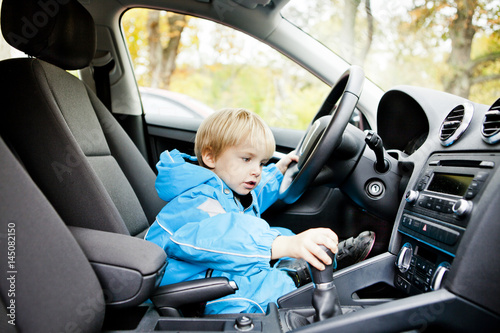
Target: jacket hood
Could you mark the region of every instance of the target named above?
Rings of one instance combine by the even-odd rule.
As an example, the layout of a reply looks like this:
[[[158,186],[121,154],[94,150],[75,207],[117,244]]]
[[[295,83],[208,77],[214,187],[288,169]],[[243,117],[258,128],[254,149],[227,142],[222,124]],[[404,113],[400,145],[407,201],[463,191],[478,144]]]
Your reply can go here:
[[[218,183],[216,174],[209,170],[197,165],[186,162],[185,159],[195,161],[196,159],[187,154],[181,153],[177,150],[165,151],[160,155],[160,160],[156,166],[158,173],[155,185],[157,191],[160,198],[167,202],[171,200],[186,191],[203,183],[206,183],[212,180],[216,183]]]

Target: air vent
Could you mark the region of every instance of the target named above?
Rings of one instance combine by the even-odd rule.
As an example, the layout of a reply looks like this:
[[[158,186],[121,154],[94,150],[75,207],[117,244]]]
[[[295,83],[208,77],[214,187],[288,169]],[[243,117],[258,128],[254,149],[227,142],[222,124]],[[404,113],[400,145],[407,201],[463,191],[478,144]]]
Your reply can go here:
[[[464,103],[454,108],[446,117],[441,126],[440,133],[440,138],[442,146],[449,146],[458,140],[468,127],[472,118],[474,110],[472,104],[468,103]]]
[[[500,97],[490,108],[485,114],[482,125],[481,133],[484,141],[490,144],[494,144],[500,141]]]

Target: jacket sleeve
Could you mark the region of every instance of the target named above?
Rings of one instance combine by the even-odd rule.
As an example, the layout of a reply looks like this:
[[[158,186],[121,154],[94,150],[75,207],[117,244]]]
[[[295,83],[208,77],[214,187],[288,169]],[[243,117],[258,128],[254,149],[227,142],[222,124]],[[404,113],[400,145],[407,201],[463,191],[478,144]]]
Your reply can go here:
[[[270,164],[263,168],[261,180],[257,187],[255,188],[254,192],[256,196],[261,213],[263,212],[273,204],[278,199],[280,186],[283,179],[283,175],[276,166],[275,164]]]
[[[271,245],[275,238],[280,235],[280,231],[272,228],[263,220],[251,215],[236,213],[217,213],[217,209],[212,209],[210,214],[197,207],[183,212],[191,217],[190,221],[199,221],[184,224],[170,235],[169,240],[164,248],[170,257],[201,265],[205,267],[240,275],[251,275],[270,268],[269,262],[271,258]],[[217,206],[218,201],[212,198],[207,198],[208,204],[204,204],[206,209],[212,203]]]

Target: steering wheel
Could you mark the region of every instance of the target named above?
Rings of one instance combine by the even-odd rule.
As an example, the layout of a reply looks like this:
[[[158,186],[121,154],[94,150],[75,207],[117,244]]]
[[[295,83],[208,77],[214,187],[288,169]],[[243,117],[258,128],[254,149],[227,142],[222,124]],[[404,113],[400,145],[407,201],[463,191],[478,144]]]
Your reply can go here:
[[[294,203],[304,192],[309,184],[314,180],[328,160],[335,149],[339,146],[342,141],[342,136],[350,119],[359,99],[363,86],[365,77],[362,68],[358,66],[351,66],[340,78],[336,83],[313,119],[306,133],[296,148],[296,152],[299,157],[298,163],[291,165],[285,173],[279,192],[279,199],[288,204]]]

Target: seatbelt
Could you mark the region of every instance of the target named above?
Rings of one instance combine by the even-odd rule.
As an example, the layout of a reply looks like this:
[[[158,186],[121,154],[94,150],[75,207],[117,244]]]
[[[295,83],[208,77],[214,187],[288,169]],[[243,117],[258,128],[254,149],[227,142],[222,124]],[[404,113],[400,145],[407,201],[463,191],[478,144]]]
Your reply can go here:
[[[111,55],[109,51],[97,51],[96,56],[92,62],[93,70],[93,74],[96,90],[96,94],[101,101],[107,108],[110,112],[112,111],[110,79],[110,72],[115,68],[115,62]]]

